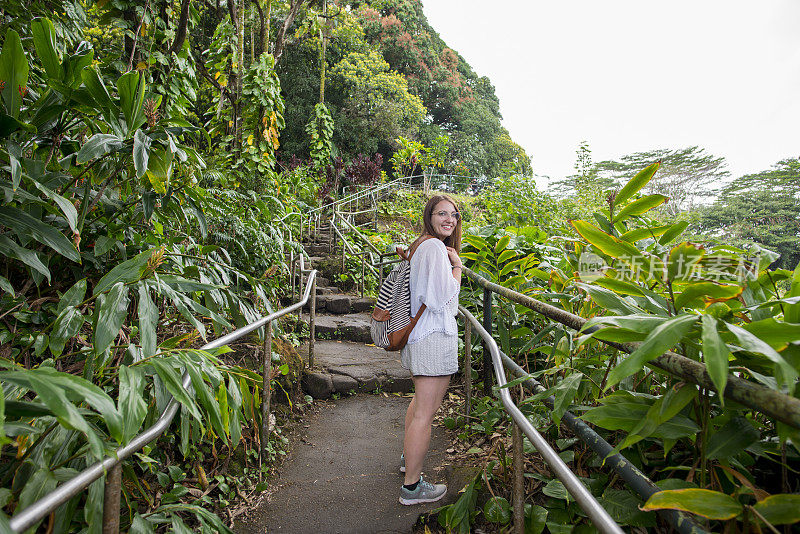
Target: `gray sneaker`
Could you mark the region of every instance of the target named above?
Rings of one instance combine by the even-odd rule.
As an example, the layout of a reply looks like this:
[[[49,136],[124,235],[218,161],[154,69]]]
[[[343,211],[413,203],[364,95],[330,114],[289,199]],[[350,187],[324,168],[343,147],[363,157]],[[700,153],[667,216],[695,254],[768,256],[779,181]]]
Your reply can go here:
[[[447,488],[445,484],[432,484],[424,480],[421,476],[417,487],[414,491],[410,491],[403,486],[401,486],[399,502],[404,505],[410,505],[422,503],[434,502],[439,500],[446,494]]]
[[[405,463],[404,454],[401,454],[400,461],[401,465],[400,466],[400,471],[401,473],[405,473],[406,472],[406,468]]]

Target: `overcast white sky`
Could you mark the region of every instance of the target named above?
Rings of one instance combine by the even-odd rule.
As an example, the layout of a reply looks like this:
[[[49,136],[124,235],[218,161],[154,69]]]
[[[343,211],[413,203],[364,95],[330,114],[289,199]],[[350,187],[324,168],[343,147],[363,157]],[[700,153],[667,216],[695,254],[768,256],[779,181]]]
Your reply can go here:
[[[534,173],[560,178],[573,172],[576,148],[583,139],[589,143],[594,161],[616,158],[629,153],[658,148],[678,148],[697,145],[726,158],[733,176],[764,170],[781,159],[800,155],[800,0],[685,0],[659,1],[645,0],[423,0],[424,11],[431,25],[449,46],[459,52],[480,76],[488,76],[496,89],[505,128],[532,158]]]

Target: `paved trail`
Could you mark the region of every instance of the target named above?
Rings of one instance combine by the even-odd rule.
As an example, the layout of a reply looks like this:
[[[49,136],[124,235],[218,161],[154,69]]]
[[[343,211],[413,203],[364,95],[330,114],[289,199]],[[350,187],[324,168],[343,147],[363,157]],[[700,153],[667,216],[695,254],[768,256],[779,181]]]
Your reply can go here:
[[[274,533],[322,534],[335,533],[410,533],[419,514],[456,500],[461,486],[452,481],[452,469],[446,467],[448,443],[443,429],[434,426],[431,447],[424,467],[429,481],[448,483],[448,495],[438,503],[405,507],[397,502],[402,476],[399,472],[399,457],[402,450],[403,422],[409,398],[364,394],[335,401],[329,401],[313,419],[305,422],[311,426],[286,460],[279,476],[272,484],[261,503],[236,530],[239,534]]]

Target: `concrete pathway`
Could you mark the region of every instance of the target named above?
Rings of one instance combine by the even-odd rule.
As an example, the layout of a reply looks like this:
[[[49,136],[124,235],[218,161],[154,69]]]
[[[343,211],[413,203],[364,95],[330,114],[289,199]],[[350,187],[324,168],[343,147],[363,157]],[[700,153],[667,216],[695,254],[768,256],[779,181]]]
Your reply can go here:
[[[410,533],[420,514],[456,500],[465,480],[455,480],[453,469],[447,466],[446,449],[449,443],[443,429],[434,426],[430,451],[425,464],[425,475],[431,482],[448,483],[448,493],[441,502],[405,507],[397,502],[402,476],[399,471],[399,458],[402,448],[404,415],[410,398],[393,395],[359,395],[325,403],[319,413],[306,422],[309,427],[285,462],[280,473],[260,502],[236,530],[239,534],[284,533],[310,534],[361,533]]]

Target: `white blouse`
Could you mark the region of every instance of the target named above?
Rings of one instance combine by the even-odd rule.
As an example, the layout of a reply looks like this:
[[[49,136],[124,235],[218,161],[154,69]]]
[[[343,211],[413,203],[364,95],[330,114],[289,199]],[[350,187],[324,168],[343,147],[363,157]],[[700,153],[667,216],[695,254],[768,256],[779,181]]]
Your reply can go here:
[[[460,285],[453,275],[446,247],[440,239],[435,238],[426,240],[420,244],[411,259],[410,285],[411,301],[411,315],[415,316],[422,304],[427,306],[408,339],[409,345],[417,342],[433,332],[443,332],[448,335],[457,335],[456,315]]]

